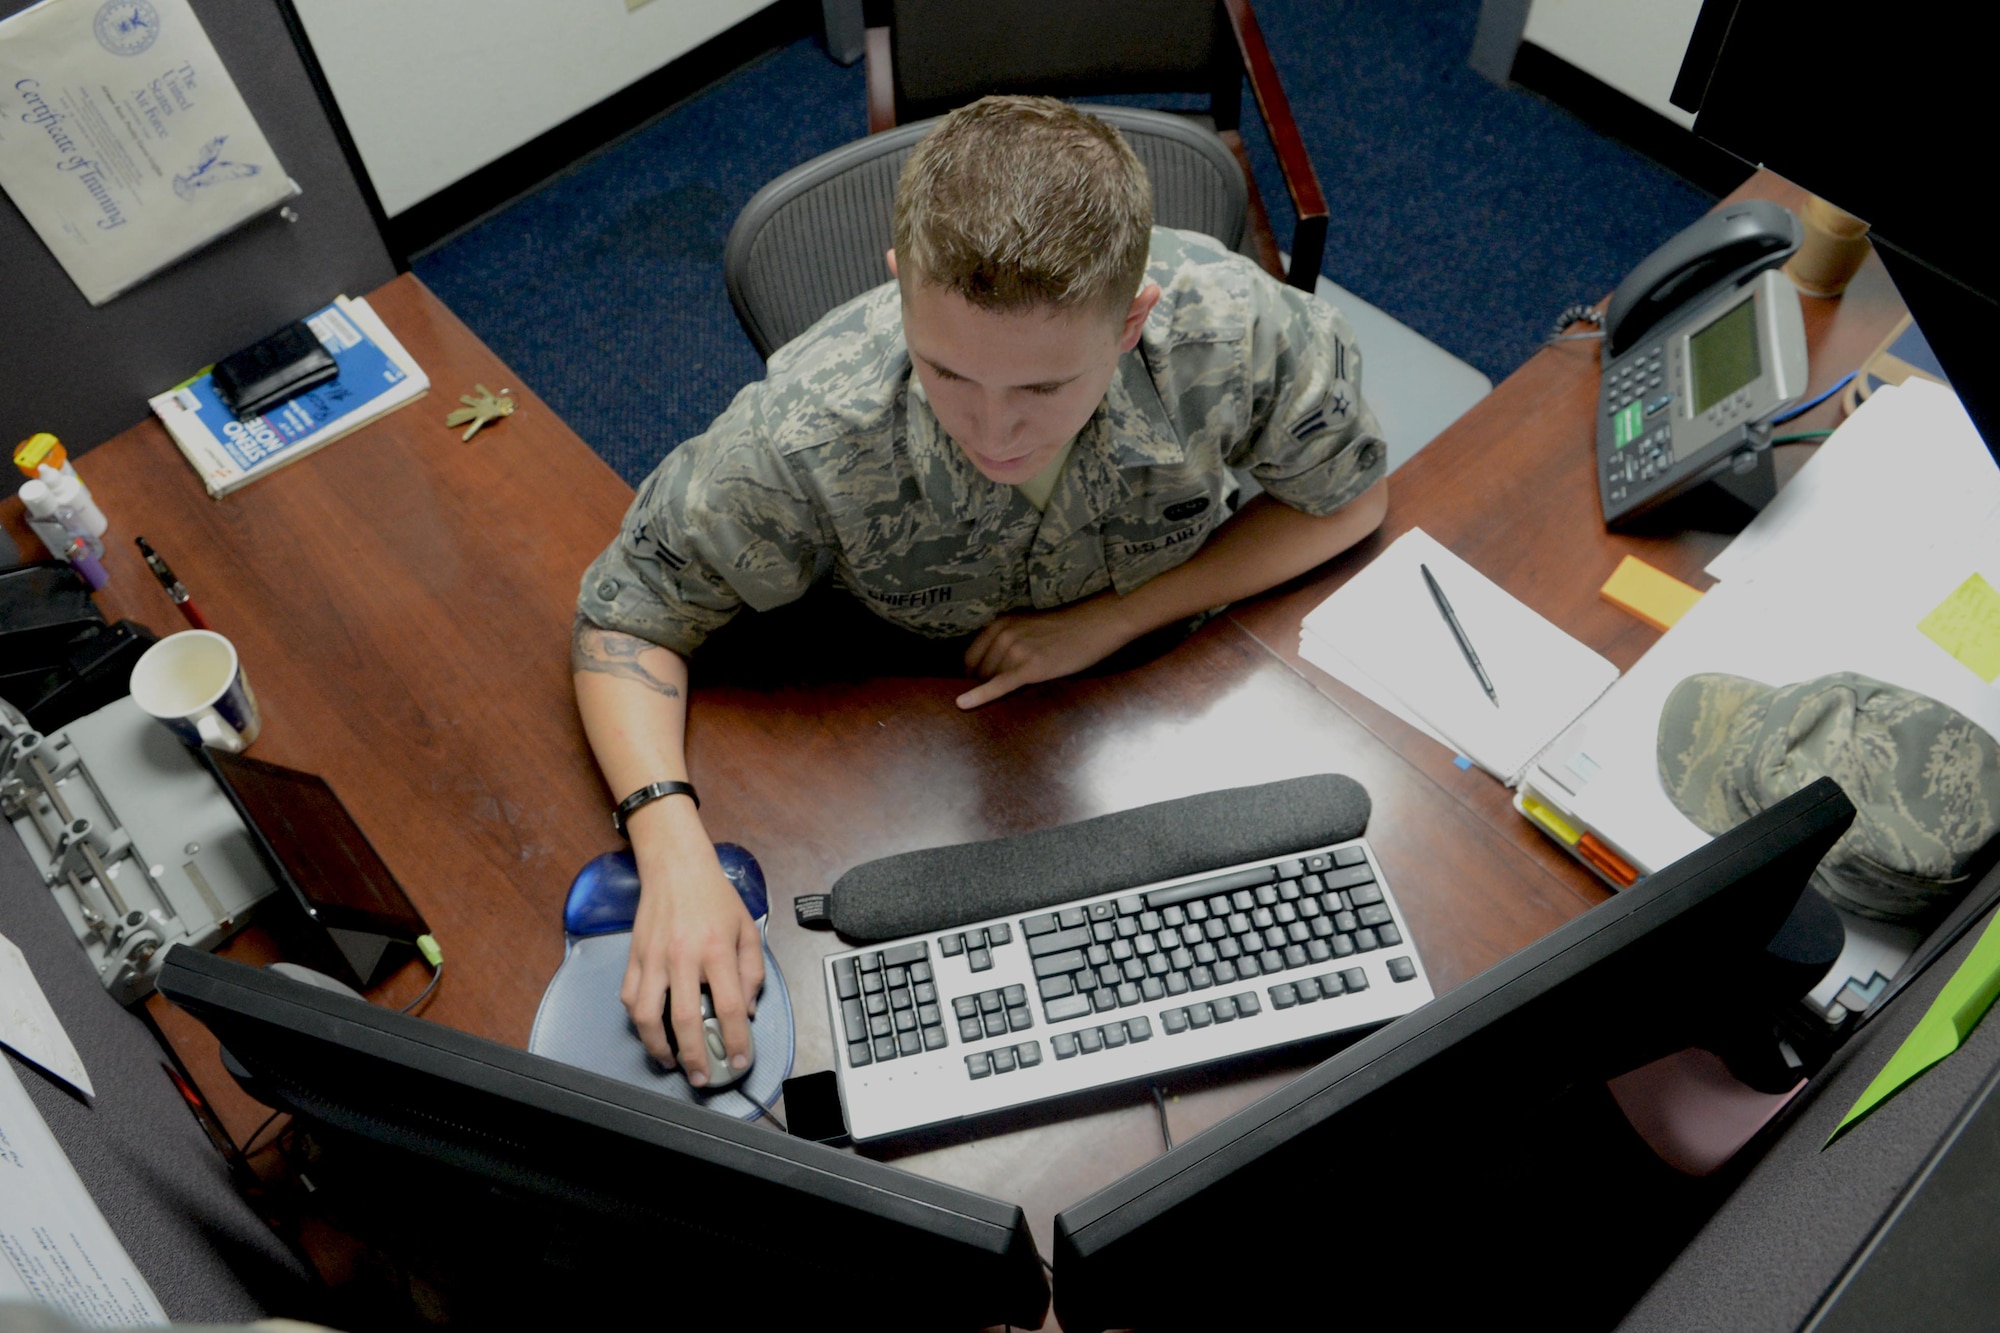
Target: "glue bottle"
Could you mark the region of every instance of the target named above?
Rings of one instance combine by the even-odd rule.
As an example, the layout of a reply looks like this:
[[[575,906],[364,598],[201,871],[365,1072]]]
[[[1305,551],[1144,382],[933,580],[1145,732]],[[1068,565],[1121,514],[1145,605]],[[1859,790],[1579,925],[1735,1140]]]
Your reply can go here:
[[[93,555],[101,557],[104,548],[102,539],[108,528],[108,520],[94,501],[89,490],[73,472],[66,475],[45,463],[39,469],[39,479],[46,485],[57,508],[57,516],[68,528],[89,539]]]
[[[80,540],[84,543],[83,549],[94,558],[102,553],[102,543],[98,543],[95,553],[90,552],[90,538],[67,527],[60,515],[60,510],[47,484],[39,479],[26,482],[19,488],[19,496],[23,504],[29,524],[51,555],[68,561],[73,544]]]
[[[39,477],[39,468],[44,465],[53,467],[65,475],[73,478],[78,477],[75,468],[58,438],[48,432],[38,432],[19,444],[13,454],[13,462],[26,478],[35,479]]]

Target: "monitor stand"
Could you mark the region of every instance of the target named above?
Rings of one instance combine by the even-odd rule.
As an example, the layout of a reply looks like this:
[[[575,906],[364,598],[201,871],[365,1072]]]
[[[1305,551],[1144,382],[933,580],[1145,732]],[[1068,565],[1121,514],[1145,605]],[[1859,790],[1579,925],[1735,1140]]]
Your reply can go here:
[[[389,969],[385,964],[394,945],[409,945],[408,940],[362,931],[327,926],[326,932],[342,959],[353,971],[362,989],[366,990],[376,984]]]

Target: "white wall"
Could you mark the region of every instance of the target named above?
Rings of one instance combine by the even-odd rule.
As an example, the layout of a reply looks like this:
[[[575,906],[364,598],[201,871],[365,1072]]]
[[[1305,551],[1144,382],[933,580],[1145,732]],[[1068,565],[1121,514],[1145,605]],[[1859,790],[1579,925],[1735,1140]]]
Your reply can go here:
[[[1691,127],[1695,117],[1673,106],[1668,99],[1701,6],[1700,0],[1533,0],[1523,37],[1682,126]]]
[[[770,0],[664,0],[628,10],[628,0],[295,0],[303,22],[387,214],[395,215],[642,77],[766,6]]]

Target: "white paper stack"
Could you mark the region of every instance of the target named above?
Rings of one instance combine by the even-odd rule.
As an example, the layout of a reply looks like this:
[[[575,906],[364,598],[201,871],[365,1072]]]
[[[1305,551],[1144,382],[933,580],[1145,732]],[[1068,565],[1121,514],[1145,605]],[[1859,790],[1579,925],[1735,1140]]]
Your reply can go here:
[[[1616,667],[1494,584],[1420,529],[1411,529],[1303,620],[1300,655],[1374,702],[1431,735],[1503,781],[1515,782],[1540,751],[1590,707],[1618,677]],[[1419,566],[1427,566],[1440,585],[1494,685],[1499,703],[1489,699],[1429,592]]]
[[[272,471],[289,464],[425,394],[429,379],[363,299],[340,298],[305,321],[338,365],[339,377],[247,420],[241,420],[220,400],[209,372],[148,402],[209,491],[217,499]]]

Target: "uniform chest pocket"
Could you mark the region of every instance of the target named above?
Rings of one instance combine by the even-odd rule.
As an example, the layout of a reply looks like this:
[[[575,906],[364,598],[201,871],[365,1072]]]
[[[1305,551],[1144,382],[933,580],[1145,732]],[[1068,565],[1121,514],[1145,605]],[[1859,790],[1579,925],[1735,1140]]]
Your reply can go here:
[[[1123,595],[1189,558],[1229,512],[1222,499],[1220,482],[1190,493],[1186,489],[1169,492],[1136,513],[1107,516],[1103,525],[1105,557],[1114,587]]]

